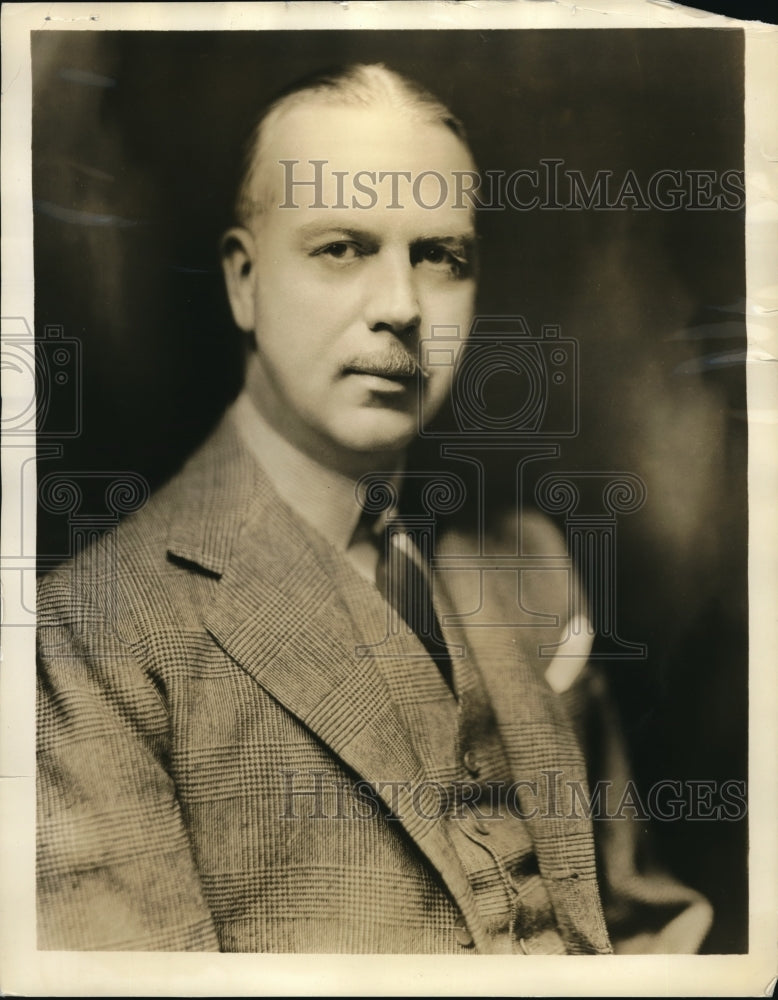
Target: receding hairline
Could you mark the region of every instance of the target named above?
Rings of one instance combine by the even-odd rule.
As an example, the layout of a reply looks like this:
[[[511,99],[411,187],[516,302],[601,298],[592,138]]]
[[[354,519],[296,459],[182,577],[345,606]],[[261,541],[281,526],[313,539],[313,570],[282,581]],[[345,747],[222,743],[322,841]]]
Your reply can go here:
[[[365,109],[389,108],[421,124],[438,125],[447,129],[462,145],[473,160],[473,156],[463,124],[443,102],[419,83],[381,64],[353,64],[315,73],[287,87],[268,104],[253,128],[245,147],[243,167],[234,208],[236,219],[242,225],[268,205],[267,193],[261,190],[260,179],[265,171],[264,154],[275,127],[293,110],[319,103],[326,107]]]

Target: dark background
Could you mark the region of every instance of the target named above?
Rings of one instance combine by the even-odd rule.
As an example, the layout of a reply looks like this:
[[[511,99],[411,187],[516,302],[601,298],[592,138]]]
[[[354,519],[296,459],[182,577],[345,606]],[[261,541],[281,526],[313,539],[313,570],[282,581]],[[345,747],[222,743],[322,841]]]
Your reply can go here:
[[[82,373],[60,392],[49,387],[41,439],[63,446],[60,457],[39,456],[39,476],[75,472],[85,494],[79,517],[103,516],[104,479],[82,474],[134,470],[156,487],[207,432],[239,386],[242,345],[229,317],[218,262],[218,235],[232,221],[230,207],[242,141],[259,108],[277,89],[313,69],[342,61],[382,61],[428,85],[464,120],[481,169],[536,168],[541,157],[560,158],[588,178],[605,168],[619,178],[632,168],[644,182],[657,169],[724,171],[743,167],[743,36],[739,30],[592,31],[146,32],[44,32],[33,34],[36,334],[42,344],[50,324],[80,343]],[[524,487],[552,469],[629,471],[642,477],[649,494],[644,508],[618,522],[619,631],[623,638],[648,643],[649,661],[606,665],[623,714],[637,779],[643,789],[659,779],[745,780],[747,759],[746,439],[743,211],[512,211],[480,213],[483,243],[480,309],[487,314],[524,315],[534,333],[549,322],[580,343],[582,424],[555,464],[534,463]],[[744,951],[747,947],[746,822],[655,823],[665,863],[711,898],[718,915],[706,951]],[[73,519],[45,504],[39,516],[39,560],[42,570],[71,552]],[[492,468],[491,495],[512,502],[516,469],[506,462]],[[73,431],[73,388],[82,404],[80,421]],[[434,462],[434,450],[421,448],[415,460]],[[493,405],[510,389],[494,384]]]
[[[686,0],[683,6],[742,20],[761,21],[767,23],[778,23],[778,3],[774,0],[700,0],[700,2],[690,2]]]

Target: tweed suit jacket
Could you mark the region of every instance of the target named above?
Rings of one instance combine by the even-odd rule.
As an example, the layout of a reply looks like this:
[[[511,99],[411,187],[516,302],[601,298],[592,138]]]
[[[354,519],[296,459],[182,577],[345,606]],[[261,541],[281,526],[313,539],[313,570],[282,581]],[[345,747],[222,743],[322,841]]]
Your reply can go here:
[[[378,623],[374,635],[351,616],[340,592],[356,571],[283,503],[229,421],[224,421],[188,463],[145,507],[71,562],[45,578],[39,590],[38,885],[38,947],[60,949],[358,952],[463,952],[454,924],[463,915],[479,953],[491,947],[468,882],[440,817],[417,809],[412,793],[427,777],[385,683],[394,657],[422,650],[415,635],[396,637],[380,659],[356,651],[381,636],[386,605],[365,580],[363,597]],[[526,801],[527,823],[563,939],[570,953],[696,950],[711,919],[706,901],[667,877],[638,869],[638,828],[628,822],[610,824],[595,837],[591,820],[565,817],[548,799],[549,771],[586,787],[585,730],[598,728],[598,761],[617,782],[626,780],[626,764],[604,691],[588,669],[561,698],[549,688],[537,656],[538,643],[560,636],[567,612],[567,585],[552,574],[536,574],[521,594],[524,605],[551,615],[546,629],[464,628],[443,624],[447,639],[472,655],[493,703],[513,775],[535,791]],[[515,575],[485,589],[479,574],[450,572],[447,608],[467,613],[517,608]],[[560,553],[559,540],[543,519],[528,517],[524,527],[525,548]],[[438,553],[453,556],[477,552],[477,539],[452,531],[439,538]]]

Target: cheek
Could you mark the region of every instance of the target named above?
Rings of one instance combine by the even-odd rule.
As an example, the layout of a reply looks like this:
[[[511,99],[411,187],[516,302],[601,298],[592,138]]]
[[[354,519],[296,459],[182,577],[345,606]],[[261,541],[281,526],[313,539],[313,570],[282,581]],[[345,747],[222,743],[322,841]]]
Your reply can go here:
[[[319,339],[329,339],[330,335],[348,324],[359,312],[363,291],[358,282],[346,282],[309,273],[309,269],[303,264],[295,268],[279,267],[269,272],[263,283],[264,296],[260,288],[260,309],[285,338],[310,337],[312,341]]]
[[[429,418],[435,414],[450,394],[453,382],[455,367],[445,366],[435,366],[431,368],[429,378],[424,385],[425,410]]]
[[[453,283],[431,288],[426,293],[423,300],[423,311],[425,320],[430,327],[437,325],[451,325],[459,327],[459,335],[463,340],[469,331],[473,316],[475,297],[475,289],[472,282],[465,283]]]

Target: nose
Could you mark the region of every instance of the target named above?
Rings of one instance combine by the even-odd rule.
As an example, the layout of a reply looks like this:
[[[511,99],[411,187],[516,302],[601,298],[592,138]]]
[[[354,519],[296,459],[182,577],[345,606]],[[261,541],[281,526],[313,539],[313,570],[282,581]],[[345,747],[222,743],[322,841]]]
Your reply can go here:
[[[377,256],[381,259],[377,268],[373,269],[367,294],[365,318],[371,331],[389,330],[397,336],[409,335],[417,331],[421,321],[416,276],[407,248],[397,249],[384,248]]]

